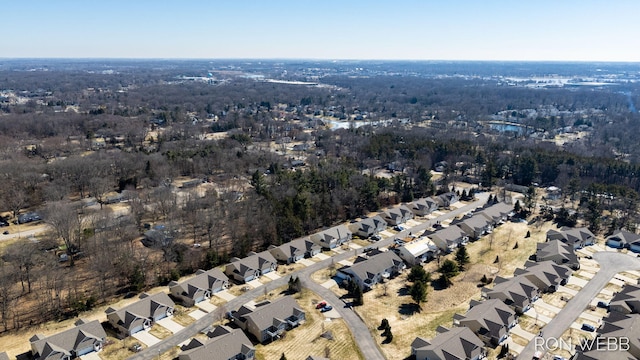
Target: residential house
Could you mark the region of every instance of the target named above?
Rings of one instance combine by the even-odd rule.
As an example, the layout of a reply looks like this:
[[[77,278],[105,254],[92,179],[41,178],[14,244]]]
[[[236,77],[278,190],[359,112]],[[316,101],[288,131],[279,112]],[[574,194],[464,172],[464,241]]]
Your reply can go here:
[[[182,282],[172,281],[169,285],[171,295],[180,300],[181,303],[186,306],[193,306],[197,303],[209,299],[212,294],[227,288],[229,279],[221,270],[215,268],[207,271],[201,270],[196,271],[196,276]]]
[[[559,230],[552,229],[548,231],[546,235],[547,241],[555,240],[559,240],[565,243],[572,245],[575,249],[579,249],[585,246],[592,245],[595,243],[595,236],[589,229],[585,228],[572,228],[564,227]]]
[[[231,314],[233,322],[248,333],[252,335],[261,343],[271,341],[280,337],[284,332],[293,328],[304,322],[305,318],[305,312],[296,302],[294,298],[290,296],[286,296],[271,302],[258,303],[255,307],[246,305],[242,306],[238,311]]]
[[[524,276],[514,276],[514,277],[507,279],[498,276],[494,281],[495,286],[491,289],[484,287],[481,292],[486,299],[500,299],[506,304],[510,306],[518,313],[524,313],[529,309],[532,303],[538,299],[539,293],[537,286]]]
[[[439,207],[444,208],[448,208],[453,204],[459,201],[460,200],[458,195],[454,192],[447,192],[449,193],[444,193],[434,197],[434,199],[437,203]]]
[[[387,278],[404,270],[406,266],[400,257],[391,251],[383,251],[376,250],[364,255],[358,256],[352,266],[346,266],[338,270],[338,276],[347,279],[352,279],[364,290],[369,290],[376,284]]]
[[[552,240],[547,242],[537,244],[537,249],[535,254],[535,258],[538,262],[550,260],[559,265],[564,265],[576,270],[577,270],[581,267],[573,246],[565,243],[559,240]]]
[[[640,250],[640,235],[624,230],[620,229],[615,231],[614,233],[606,238],[606,245],[615,248],[630,248],[633,243],[636,249]]]
[[[384,211],[383,217],[387,224],[392,226],[399,225],[413,218],[413,213],[406,205],[401,205],[400,207],[394,208],[389,209]]]
[[[465,219],[458,223],[456,225],[465,232],[469,239],[475,240],[479,240],[482,236],[492,230],[492,226],[488,219],[484,216],[480,214],[477,214],[469,218]]]
[[[317,244],[326,249],[331,249],[350,241],[352,237],[352,232],[344,225],[339,225],[317,233],[310,235],[310,239]]]
[[[484,343],[468,327],[459,327],[448,330],[441,327],[437,329],[438,335],[434,338],[430,340],[418,337],[411,343],[411,354],[418,360],[478,360],[486,358],[486,352],[484,348]]]
[[[302,239],[297,239],[279,246],[270,246],[269,251],[274,258],[279,261],[288,264],[296,262],[306,257],[311,257],[321,252],[321,246],[307,238],[300,238]]]
[[[430,214],[438,209],[438,204],[431,196],[426,198],[421,198],[409,204],[409,208],[413,211],[416,216],[426,216]]]
[[[461,228],[456,225],[451,225],[451,226],[437,230],[437,231],[427,236],[444,252],[448,253],[454,250],[460,246],[466,244],[468,241],[468,236]]]
[[[255,357],[255,349],[252,343],[241,329],[232,329],[226,326],[217,326],[215,329],[207,334],[210,339],[206,341],[202,341],[196,338],[192,339],[189,344],[183,346],[182,351],[178,357],[179,360],[227,360],[232,359],[253,360]]]
[[[620,339],[620,344],[624,343],[626,348],[628,342],[628,347],[627,351],[617,351],[624,355],[628,355],[634,359],[640,359],[640,314],[622,314],[615,312],[611,312],[607,317],[603,319],[603,323],[597,331],[599,337],[613,339]]]
[[[621,291],[615,293],[609,304],[609,310],[625,314],[640,313],[640,287],[632,285],[626,284]]]
[[[410,265],[416,265],[431,260],[438,254],[439,250],[437,246],[432,240],[425,236],[416,239],[397,248],[397,252],[398,256]]]
[[[387,225],[386,221],[381,217],[381,216],[377,215],[372,217],[366,218],[355,224],[355,229],[354,233],[362,238],[368,238],[386,229]]]
[[[477,213],[487,218],[490,222],[493,227],[497,226],[508,220],[513,214],[513,206],[502,202],[487,207]]]
[[[487,344],[494,346],[501,344],[508,337],[510,329],[514,327],[517,323],[516,314],[512,309],[499,299],[481,301],[471,300],[470,307],[466,314],[462,315],[458,314],[454,315],[454,325],[471,329],[477,336]]]
[[[231,279],[240,283],[245,283],[258,278],[263,275],[277,269],[277,261],[269,251],[264,251],[260,253],[251,252],[248,256],[242,259],[233,258],[231,263],[227,264],[225,268],[225,274]]]
[[[175,304],[167,294],[161,292],[153,295],[143,293],[139,300],[119,310],[116,310],[110,307],[106,311],[108,322],[122,335],[127,336],[146,329],[150,328],[153,323],[164,318],[172,316],[175,306]]]
[[[81,319],[76,322],[74,327],[68,330],[46,337],[43,335],[37,334],[30,338],[32,356],[36,360],[53,359],[68,360],[101,350],[103,346],[107,336],[102,326],[98,320],[88,322]]]
[[[562,198],[562,193],[561,189],[555,186],[550,186],[545,189],[546,191],[546,199],[551,201],[556,200]]]
[[[514,276],[523,276],[532,282],[537,287],[540,292],[555,292],[559,286],[566,284],[572,272],[567,266],[554,264],[554,262],[549,260],[550,261],[538,262],[533,262],[529,261],[525,263],[525,269],[519,268],[514,271]]]

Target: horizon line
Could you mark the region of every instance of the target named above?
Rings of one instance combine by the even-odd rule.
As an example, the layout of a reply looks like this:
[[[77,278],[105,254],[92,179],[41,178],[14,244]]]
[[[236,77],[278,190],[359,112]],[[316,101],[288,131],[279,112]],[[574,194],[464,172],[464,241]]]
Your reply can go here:
[[[344,58],[287,58],[267,57],[261,58],[245,57],[247,58],[239,57],[201,58],[197,57],[189,58],[151,57],[147,58],[139,57],[0,57],[0,61],[33,60],[112,60],[139,61],[242,61],[306,61],[329,62],[357,62],[361,61],[370,62],[493,62],[516,63],[520,62],[537,63],[616,63],[635,64],[640,63],[640,59],[636,61],[628,60],[534,60],[520,59],[516,60],[512,59],[494,59],[490,60],[484,59],[386,59]]]

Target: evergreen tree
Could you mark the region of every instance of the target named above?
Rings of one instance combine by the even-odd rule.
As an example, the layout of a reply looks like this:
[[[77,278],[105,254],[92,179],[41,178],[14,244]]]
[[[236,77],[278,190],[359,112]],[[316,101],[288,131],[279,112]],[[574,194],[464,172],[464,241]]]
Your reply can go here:
[[[465,270],[465,265],[469,263],[470,259],[467,251],[465,246],[463,245],[457,249],[455,256],[456,261],[460,270],[463,271]]]
[[[449,259],[448,259],[443,262],[443,263],[439,270],[440,272],[448,277],[452,277],[458,275],[459,271],[459,267],[458,267],[457,263]]]
[[[353,303],[355,306],[359,306],[363,305],[364,302],[363,297],[363,293],[362,289],[358,286],[356,284],[356,288],[355,290]]]
[[[451,278],[447,274],[443,273],[438,280],[439,285],[443,288],[447,288],[453,284]]]
[[[418,281],[413,284],[410,288],[409,292],[411,297],[416,304],[420,307],[421,303],[425,301],[426,301],[427,293],[427,286],[424,282]]]
[[[377,328],[380,330],[385,330],[389,327],[390,327],[388,320],[385,318],[383,318],[379,327]]]
[[[420,265],[413,265],[408,276],[408,280],[412,282],[423,282],[428,283],[430,280],[430,274],[426,272],[422,266]]]
[[[286,356],[285,356],[284,352],[283,352],[280,358],[280,360],[287,360]]]

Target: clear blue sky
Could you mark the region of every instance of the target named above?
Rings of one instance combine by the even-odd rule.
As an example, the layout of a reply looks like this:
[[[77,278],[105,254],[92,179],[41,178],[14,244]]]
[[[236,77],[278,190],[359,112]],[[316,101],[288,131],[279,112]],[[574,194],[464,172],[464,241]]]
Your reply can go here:
[[[96,58],[257,58],[483,60],[640,61],[640,0],[350,0],[201,0],[0,0],[2,39],[0,43],[0,58],[29,57]]]

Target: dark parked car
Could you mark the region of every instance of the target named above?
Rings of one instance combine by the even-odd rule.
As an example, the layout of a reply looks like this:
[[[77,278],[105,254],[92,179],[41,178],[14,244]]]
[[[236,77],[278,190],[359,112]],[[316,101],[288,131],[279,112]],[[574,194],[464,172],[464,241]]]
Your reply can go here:
[[[321,310],[321,312],[325,312],[329,311],[333,309],[331,305],[328,305],[324,306]]]
[[[589,324],[583,323],[581,329],[589,332],[593,332],[595,331],[595,327]]]
[[[377,235],[373,235],[369,238],[373,241],[377,241],[381,240],[381,236],[376,234]]]

